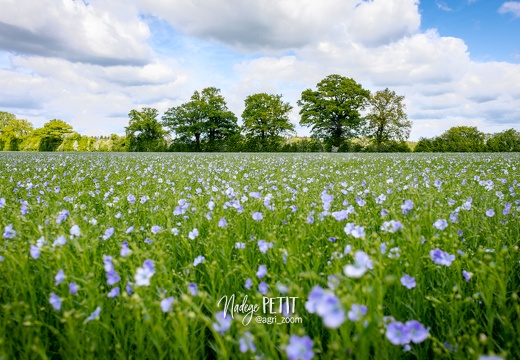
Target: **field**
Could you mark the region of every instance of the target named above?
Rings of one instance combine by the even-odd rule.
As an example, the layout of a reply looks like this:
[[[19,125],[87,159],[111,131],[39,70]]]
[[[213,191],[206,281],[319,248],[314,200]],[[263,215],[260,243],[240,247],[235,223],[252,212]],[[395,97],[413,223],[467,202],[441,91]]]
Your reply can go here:
[[[115,359],[249,358],[270,359],[350,359],[486,359],[486,355],[509,359],[520,359],[520,220],[520,158],[519,154],[369,155],[327,154],[295,155],[265,154],[53,154],[0,153],[0,359],[48,358]]]

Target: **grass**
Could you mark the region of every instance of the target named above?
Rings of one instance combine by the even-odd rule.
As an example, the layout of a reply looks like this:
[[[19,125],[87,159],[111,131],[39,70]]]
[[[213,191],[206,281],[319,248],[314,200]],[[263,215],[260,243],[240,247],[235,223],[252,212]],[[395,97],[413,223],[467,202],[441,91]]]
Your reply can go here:
[[[509,359],[520,358],[520,312],[519,195],[519,155],[473,154],[360,154],[56,154],[0,153],[0,197],[6,200],[0,211],[0,231],[11,224],[17,235],[12,238],[0,238],[0,353],[1,359],[60,358],[168,359],[173,358],[286,358],[290,335],[311,337],[315,358],[442,359],[476,359],[482,355],[494,354]],[[247,294],[248,303],[262,305],[263,296],[257,288],[262,281],[268,285],[267,297],[297,296],[295,317],[301,318],[301,323],[276,325],[251,322],[244,326],[242,314],[236,313],[229,330],[219,334],[214,327],[221,297],[235,295],[239,304]],[[337,276],[338,285],[333,291],[346,315],[353,304],[366,304],[367,312],[358,323],[345,319],[338,328],[327,328],[318,314],[309,313],[304,306],[314,285],[328,288],[328,276]],[[388,315],[399,321],[418,320],[429,329],[429,338],[407,350],[388,341],[384,318]],[[359,278],[345,277],[344,266],[353,263],[353,252],[363,250],[371,259],[374,267]],[[136,271],[150,258],[156,267],[149,286],[136,286]],[[330,213],[353,206],[349,219],[338,221],[323,211],[322,192],[332,195]],[[437,248],[456,256],[450,267],[433,263],[429,252]],[[112,264],[122,279],[109,287],[102,258],[112,256]],[[344,233],[346,222],[364,227],[365,236],[359,239]],[[239,338],[251,333],[256,351],[240,352]],[[381,230],[383,221],[398,220],[404,228],[392,234]],[[415,277],[416,287],[408,289],[399,282],[404,273]],[[30,254],[30,247],[43,237],[45,241],[36,260]],[[59,296],[63,304],[58,312],[49,302],[51,292]],[[163,313],[160,301],[173,295],[172,310]],[[173,215],[182,198],[189,203],[183,215]],[[132,252],[127,258],[120,255],[122,241],[127,241]],[[407,215],[400,209],[406,199],[414,202],[414,207]],[[445,218],[449,226],[443,230],[434,229],[433,222]],[[259,239],[273,244],[264,254],[258,248]],[[256,276],[259,265],[267,265],[267,275],[261,279]],[[84,322],[98,306],[102,308],[98,319]],[[61,268],[67,278],[57,286],[55,276]],[[73,224],[82,229],[79,238],[69,235]],[[58,224],[56,220],[61,210],[69,211],[67,219]],[[120,287],[120,295],[114,298],[106,297],[113,287]],[[274,210],[269,210],[263,199],[271,193]],[[52,246],[60,234],[66,237],[66,245]],[[104,232],[113,226],[115,235],[103,241]],[[188,289],[190,283],[197,284],[199,292],[193,296]],[[80,287],[76,295],[69,293],[71,281]],[[252,220],[253,212],[262,212],[262,221]],[[194,267],[194,258],[204,255],[205,261]],[[191,240],[188,233],[196,228],[200,234]],[[473,275],[467,282],[462,275],[463,269]],[[471,196],[471,210],[461,209]],[[375,199],[383,193],[387,199],[381,204]],[[244,288],[247,278],[253,280],[251,289]],[[217,226],[221,218],[226,218],[227,227]],[[458,222],[452,222],[449,215],[457,212]],[[155,234],[151,230],[155,224],[163,229]],[[508,214],[503,214],[506,203],[512,204]],[[131,294],[125,290],[128,282],[133,283]],[[244,249],[236,249],[237,241],[246,244]],[[252,191],[261,193],[259,200],[250,195]],[[131,193],[137,200],[133,204],[127,199]],[[362,198],[366,203],[361,207],[355,199]],[[215,203],[213,211],[207,206],[211,199]],[[495,216],[485,215],[492,208]],[[345,254],[347,244],[353,251]]]

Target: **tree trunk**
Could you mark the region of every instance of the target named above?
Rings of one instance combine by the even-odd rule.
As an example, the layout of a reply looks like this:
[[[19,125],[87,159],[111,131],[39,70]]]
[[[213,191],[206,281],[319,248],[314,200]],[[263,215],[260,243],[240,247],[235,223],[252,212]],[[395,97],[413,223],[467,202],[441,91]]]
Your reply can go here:
[[[197,151],[200,151],[200,139],[201,133],[195,133],[196,143],[196,147]]]

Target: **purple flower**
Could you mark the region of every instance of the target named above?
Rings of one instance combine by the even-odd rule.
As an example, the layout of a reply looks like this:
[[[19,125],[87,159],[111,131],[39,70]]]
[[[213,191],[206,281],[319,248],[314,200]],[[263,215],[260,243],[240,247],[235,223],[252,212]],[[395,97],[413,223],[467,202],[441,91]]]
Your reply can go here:
[[[72,282],[70,283],[69,284],[69,293],[75,295],[77,294],[78,289],[78,285],[76,283]]]
[[[261,212],[256,212],[252,214],[252,216],[253,220],[257,221],[261,221],[263,218],[263,216]]]
[[[387,325],[386,334],[387,339],[394,345],[404,345],[409,344],[411,338],[409,329],[404,323],[394,321]]]
[[[62,210],[58,215],[58,216],[55,223],[60,224],[65,220],[66,220],[69,214],[69,211],[65,210]]]
[[[328,281],[327,282],[328,287],[332,290],[335,290],[339,284],[339,280],[337,276],[333,275],[329,275],[327,278]]]
[[[459,221],[458,213],[457,212],[454,212],[450,213],[450,221],[453,223],[458,223]]]
[[[121,278],[115,270],[111,270],[106,273],[107,283],[107,284],[111,286],[115,284],[120,281]]]
[[[345,321],[345,315],[339,300],[332,292],[324,290],[319,286],[314,286],[309,294],[308,299],[305,305],[306,310],[312,313],[317,313],[322,319],[325,326],[329,328],[337,328]]]
[[[15,237],[17,233],[13,228],[12,224],[8,224],[4,229],[3,237],[7,239],[11,239]]]
[[[472,276],[472,273],[465,271],[467,270],[462,270],[462,274],[466,281],[467,282],[469,282]]]
[[[451,264],[455,259],[455,255],[449,254],[437,248],[435,249],[430,251],[430,257],[432,261],[434,261],[435,264],[447,266],[451,266]]]
[[[413,208],[414,207],[414,203],[410,200],[405,200],[404,204],[401,206],[402,212],[405,215],[409,213]]]
[[[347,223],[344,229],[344,230],[347,235],[351,235],[355,238],[361,238],[365,237],[365,234],[364,227],[355,225],[352,223]]]
[[[144,264],[143,262],[143,267],[138,268],[134,277],[135,279],[136,286],[149,286],[151,278],[155,272],[154,267],[153,261],[151,260],[145,260]]]
[[[248,278],[247,280],[246,278],[246,281],[244,285],[244,289],[245,287],[248,291],[249,290],[253,284],[252,279]]]
[[[246,353],[247,351],[256,352],[256,348],[254,342],[253,343],[253,338],[250,332],[245,332],[243,336],[239,339],[239,349],[241,353]]]
[[[231,316],[227,316],[223,311],[221,311],[215,314],[216,322],[213,323],[213,328],[221,335],[222,335],[231,328],[231,320],[232,320]]]
[[[271,242],[267,242],[264,240],[260,240],[258,241],[258,245],[260,252],[261,252],[265,254],[268,250],[269,249],[273,247],[273,243]]]
[[[264,296],[267,293],[268,289],[268,285],[266,283],[262,281],[259,285],[258,288],[259,292],[263,294]]]
[[[125,233],[128,234],[132,233],[134,230],[134,226],[130,226],[126,231]]]
[[[127,197],[127,201],[131,204],[134,204],[136,202],[136,198],[133,194],[129,194]]]
[[[114,267],[112,263],[112,257],[110,256],[104,256],[103,259],[104,265],[104,269],[106,272],[110,272],[110,271],[114,270]]]
[[[70,229],[70,235],[73,237],[78,237],[82,234],[81,233],[80,229],[78,225],[73,225]]]
[[[415,278],[407,274],[405,274],[400,280],[401,284],[407,288],[407,289],[411,289],[415,287],[416,286],[416,282]]]
[[[196,283],[191,283],[188,285],[188,289],[190,293],[192,296],[196,296],[198,292],[198,287]]]
[[[40,250],[37,246],[33,245],[30,245],[30,254],[33,259],[38,259],[40,255]]]
[[[427,339],[429,332],[429,330],[424,328],[424,327],[419,321],[413,320],[409,320],[411,321],[407,321],[405,325],[406,325],[410,339],[413,343],[420,343]]]
[[[131,254],[131,252],[132,252],[128,246],[128,242],[127,241],[123,241],[121,249],[120,254],[122,257],[125,257]]]
[[[492,217],[496,214],[495,213],[493,209],[488,209],[486,212],[486,216],[491,217]]]
[[[331,213],[332,217],[338,221],[346,220],[347,219],[349,214],[347,210],[339,210],[341,211],[333,212]]]
[[[364,305],[352,304],[351,309],[347,314],[350,321],[356,322],[361,320],[363,316],[367,315],[367,307]]]
[[[258,270],[256,274],[256,275],[258,278],[262,278],[266,276],[267,272],[267,268],[266,265],[259,265]]]
[[[365,274],[368,269],[373,269],[373,265],[371,260],[365,252],[359,250],[354,253],[354,264],[345,265],[344,272],[347,277],[355,278],[359,278]]]
[[[439,230],[443,230],[448,226],[448,222],[444,219],[439,219],[433,223],[433,227]]]
[[[55,278],[56,282],[55,285],[58,286],[65,278],[66,277],[63,270],[61,268],[56,275]]]
[[[199,229],[195,228],[193,230],[189,232],[188,237],[192,240],[194,240],[199,234],[198,230]]]
[[[194,260],[193,266],[196,266],[203,262],[205,259],[205,257],[201,255],[199,256],[197,256]]]
[[[151,227],[151,231],[154,235],[155,234],[159,233],[162,229],[162,227],[157,225],[155,225]]]
[[[115,228],[111,227],[107,229],[102,237],[104,241],[105,240],[106,240],[110,238],[114,233],[114,229]]]
[[[127,283],[125,287],[126,293],[127,291],[128,295],[130,295],[134,292],[133,291],[132,287],[133,283],[129,281],[127,281]]]
[[[54,293],[51,293],[50,295],[49,302],[53,308],[57,311],[60,311],[61,309],[62,302],[60,298]]]
[[[86,318],[84,322],[86,323],[93,320],[99,319],[99,316],[101,311],[101,307],[98,306],[95,311],[91,313],[91,315],[87,318]]]
[[[228,224],[225,218],[221,218],[218,223],[218,227],[226,227]]]
[[[171,311],[173,307],[172,305],[174,301],[174,297],[169,297],[162,300],[160,306],[161,304],[161,308],[164,313]]]
[[[235,248],[238,249],[245,249],[246,245],[245,243],[241,242],[236,242],[235,244]]]
[[[6,202],[5,198],[0,198],[0,208],[4,208],[6,204]]]
[[[403,229],[403,228],[402,224],[399,221],[391,220],[390,221],[384,222],[382,226],[381,225],[381,230],[385,232],[395,233],[396,232],[399,230]]]
[[[286,348],[286,353],[289,360],[310,360],[314,358],[314,353],[312,349],[314,344],[314,343],[307,334],[306,336],[300,337],[296,335],[291,335],[289,342]]]
[[[54,247],[58,246],[62,246],[66,244],[66,240],[65,236],[60,236],[54,241],[53,246]]]
[[[118,287],[114,287],[116,288],[112,288],[110,292],[106,295],[110,298],[114,298],[117,297],[120,293],[120,288]]]

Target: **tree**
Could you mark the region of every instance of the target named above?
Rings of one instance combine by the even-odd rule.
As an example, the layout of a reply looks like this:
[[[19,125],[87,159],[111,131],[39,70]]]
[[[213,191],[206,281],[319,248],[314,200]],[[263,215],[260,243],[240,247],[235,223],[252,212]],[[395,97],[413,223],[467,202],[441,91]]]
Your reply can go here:
[[[126,136],[128,140],[129,151],[140,152],[153,152],[165,150],[165,138],[166,133],[157,119],[158,115],[158,111],[153,108],[144,108],[140,111],[132,110],[128,113],[129,119],[129,126],[126,127]]]
[[[41,128],[36,129],[34,132],[35,137],[39,138],[39,143],[38,147],[39,151],[56,151],[61,144],[65,136],[70,133],[73,133],[73,129],[72,126],[61,120],[57,119],[53,119],[48,122]]]
[[[331,142],[332,145],[339,148],[344,140],[358,136],[363,122],[360,111],[364,110],[368,102],[370,92],[357,83],[352,79],[337,75],[330,75],[317,84],[317,90],[315,91],[308,89],[303,92],[298,104],[301,108],[300,112],[301,118],[300,124],[303,126],[311,126],[311,132],[314,137]]]
[[[195,91],[190,100],[190,101],[179,106],[168,109],[162,118],[162,124],[176,134],[181,140],[188,140],[194,138],[197,151],[201,150],[201,143],[205,137],[208,141],[211,149],[215,149],[215,142],[226,138],[238,132],[237,118],[227,107],[226,102],[219,89],[212,87],[202,89],[202,92]]]
[[[485,141],[484,142],[485,135],[475,127],[461,126],[457,127],[452,127],[440,136],[441,142],[444,142],[444,148],[440,151],[457,152],[481,152],[486,150]]]
[[[520,132],[513,129],[509,129],[502,132],[494,134],[489,138],[487,142],[487,146],[490,151],[497,152],[520,152]]]
[[[245,99],[245,108],[242,114],[243,123],[243,127],[247,136],[251,138],[259,138],[263,146],[271,142],[276,141],[281,136],[294,132],[294,126],[289,119],[289,114],[293,107],[287,102],[282,101],[282,95],[276,95],[264,93],[252,94]]]
[[[0,150],[13,151],[19,150],[20,144],[31,134],[33,130],[33,126],[30,122],[26,120],[18,119],[12,114],[0,112]]]
[[[367,122],[367,126],[366,130],[368,136],[374,139],[377,147],[379,147],[385,142],[392,140],[403,142],[407,140],[410,134],[412,123],[407,117],[405,111],[404,96],[400,96],[387,88],[381,91],[378,91],[370,97],[370,113],[366,116]]]
[[[228,109],[224,97],[220,94],[220,90],[213,87],[203,89],[200,96],[196,91],[192,97],[192,101],[197,102],[202,111],[201,112],[204,118],[204,129],[211,145],[216,141],[238,132],[237,118],[233,112]]]

